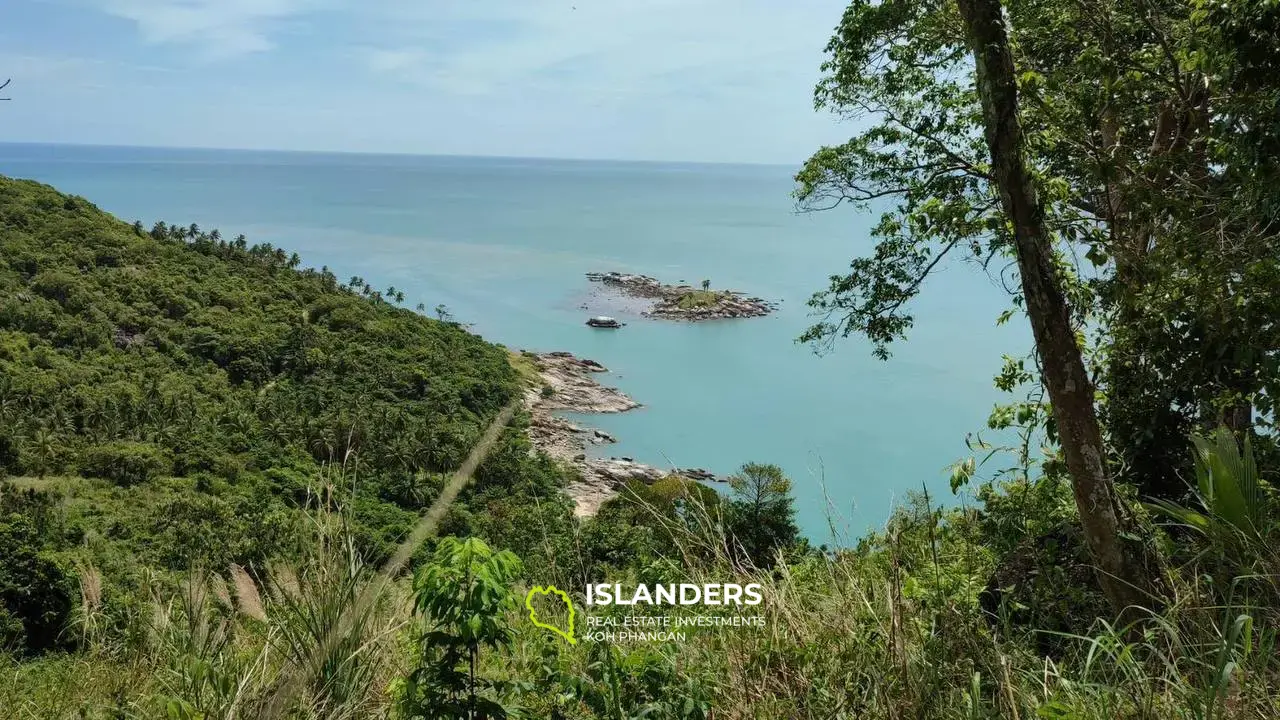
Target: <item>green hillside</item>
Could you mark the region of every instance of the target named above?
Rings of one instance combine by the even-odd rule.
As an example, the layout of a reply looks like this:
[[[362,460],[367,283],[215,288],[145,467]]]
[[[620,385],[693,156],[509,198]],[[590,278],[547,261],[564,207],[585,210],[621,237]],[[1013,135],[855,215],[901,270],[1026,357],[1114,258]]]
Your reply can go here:
[[[297,270],[298,259],[268,245],[250,246],[191,228],[157,226],[147,233],[113,219],[89,203],[34,183],[0,180],[0,369],[0,413],[19,455],[4,459],[10,473],[56,473],[71,468],[108,475],[112,450],[128,448],[140,459],[157,460],[157,474],[209,474],[226,479],[276,468],[306,470],[356,453],[362,469],[374,476],[451,468],[460,460],[483,421],[513,397],[517,383],[502,350],[460,329],[351,291],[327,271]],[[56,437],[60,452],[44,452],[35,440],[44,433]]]
[[[446,473],[455,470],[495,413],[519,394],[519,381],[506,352],[453,324],[426,318],[355,281],[343,284],[328,270],[300,269],[297,255],[190,227],[126,225],[84,200],[33,182],[0,178],[0,475],[15,478],[0,493],[0,548],[34,553],[50,562],[43,570],[0,570],[0,594],[20,595],[29,582],[69,596],[70,547],[108,572],[108,581],[126,584],[144,566],[183,572],[193,566],[259,565],[272,558],[294,556],[307,543],[307,507],[343,505],[357,549],[370,562],[380,561],[436,495]],[[567,518],[556,469],[530,456],[523,434],[514,426],[476,476],[477,483],[446,521],[457,532],[477,531],[502,512],[484,512],[474,526],[468,504],[527,506],[520,494],[535,493],[549,513]],[[55,618],[38,621],[29,645],[55,644],[56,619],[65,619],[67,602],[53,602]]]

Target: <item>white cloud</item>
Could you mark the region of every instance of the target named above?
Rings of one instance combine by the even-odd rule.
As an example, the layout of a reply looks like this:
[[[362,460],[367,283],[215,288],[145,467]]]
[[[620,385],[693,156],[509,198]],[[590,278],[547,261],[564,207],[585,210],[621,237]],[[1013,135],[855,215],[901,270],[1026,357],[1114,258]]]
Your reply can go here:
[[[743,74],[773,75],[780,67],[815,80],[823,43],[838,19],[842,0],[645,0],[448,0],[411,5],[382,0],[365,7],[382,16],[396,44],[394,64],[379,56],[370,59],[370,69],[449,91],[555,88],[639,95],[666,88],[696,85],[713,94],[742,85]]]
[[[416,66],[424,60],[425,55],[423,51],[414,48],[398,49],[381,49],[375,48],[368,51],[367,62],[369,68],[375,72],[395,73]]]
[[[167,142],[175,144],[561,156],[789,161],[838,138],[831,119],[813,114],[811,95],[825,45],[848,0],[24,0],[28,2],[88,4],[133,24],[145,48],[122,46],[113,35],[106,55],[171,68],[168,78],[150,77],[174,101],[146,134],[129,119],[133,142]],[[230,73],[222,64],[181,62],[193,53],[207,60],[238,59]],[[137,73],[111,72],[117,87],[133,87]]]
[[[216,59],[270,50],[274,45],[267,32],[274,21],[305,13],[320,6],[315,0],[105,0],[102,9],[110,14],[135,22],[144,40],[151,43],[194,44],[209,58]]]
[[[780,67],[814,77],[821,58],[821,47],[840,14],[845,0],[390,0],[90,0],[112,15],[134,22],[146,43],[196,46],[206,57],[217,59],[271,50],[284,23],[322,10],[336,11],[321,38],[308,38],[340,51],[363,47],[362,62],[373,73],[456,94],[481,95],[513,89],[594,91],[607,95],[640,95],[682,84],[699,84],[708,92],[725,92],[752,67],[775,73]]]

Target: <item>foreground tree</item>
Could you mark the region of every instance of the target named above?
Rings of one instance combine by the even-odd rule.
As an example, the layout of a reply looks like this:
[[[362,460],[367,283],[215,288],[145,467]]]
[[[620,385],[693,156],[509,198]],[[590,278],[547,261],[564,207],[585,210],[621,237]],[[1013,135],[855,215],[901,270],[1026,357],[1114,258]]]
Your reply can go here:
[[[991,271],[1014,265],[1022,276],[1013,307],[1027,313],[1035,332],[1039,365],[1025,373],[1015,360],[996,383],[1007,390],[1024,380],[1041,381],[1051,403],[1035,395],[1010,413],[993,415],[992,424],[1016,422],[1060,442],[1076,491],[1089,495],[1108,474],[1135,485],[1144,496],[1175,499],[1186,495],[1190,433],[1223,424],[1252,439],[1264,466],[1276,466],[1275,398],[1280,397],[1280,204],[1280,88],[1273,80],[1280,63],[1280,6],[1261,0],[1185,3],[1174,0],[1012,0],[995,7],[950,0],[853,0],[836,31],[816,94],[816,106],[862,122],[863,129],[845,144],[819,149],[797,176],[800,206],[814,211],[851,203],[882,212],[874,247],[810,302],[822,319],[802,337],[824,348],[840,337],[862,333],[882,359],[913,324],[909,304],[946,260],[967,259]],[[1081,503],[1082,520],[1108,525],[1108,501]],[[998,40],[1006,78],[993,78],[980,62]],[[1001,38],[993,36],[979,16],[1000,18]],[[1000,106],[998,86],[1013,96]]]
[[[418,636],[418,656],[408,677],[397,682],[400,711],[407,718],[477,720],[495,720],[509,716],[509,710],[502,704],[503,683],[483,677],[477,668],[481,649],[510,650],[515,633],[506,616],[518,606],[511,585],[524,569],[519,559],[509,551],[494,552],[481,539],[447,537],[441,540],[431,562],[420,570],[414,580],[415,608],[424,620]]]
[[[1147,604],[1152,586],[1139,551],[1126,545],[1121,511],[1106,462],[1102,436],[1094,406],[1094,392],[1073,327],[1036,187],[1025,158],[1015,68],[1001,0],[957,0],[974,55],[976,82],[980,96],[986,140],[991,154],[991,173],[1012,230],[1015,254],[1022,284],[1022,296],[1031,325],[1045,385],[1048,392],[1087,544],[1098,566],[1100,585],[1117,611]]]
[[[1271,80],[1280,63],[1280,7],[1260,0],[1208,4],[1157,0],[1052,0],[1005,3],[1010,53],[1014,60],[1027,171],[1035,181],[1056,267],[1077,333],[1096,328],[1099,342],[1086,367],[1100,385],[1099,414],[1110,443],[1109,461],[1146,495],[1174,498],[1185,493],[1191,431],[1224,423],[1241,433],[1252,432],[1260,453],[1275,454],[1274,398],[1280,397],[1280,256],[1273,251],[1280,226],[1280,123],[1275,112],[1280,90]],[[879,357],[912,326],[909,304],[945,260],[963,256],[996,270],[1013,257],[1014,241],[992,173],[964,20],[952,0],[854,0],[832,39],[816,105],[844,116],[872,121],[849,142],[816,152],[798,176],[801,206],[819,210],[850,202],[884,210],[873,254],[856,260],[811,302],[823,317],[804,337],[824,345],[854,332],[867,335]]]
[[[755,567],[773,567],[778,551],[794,544],[799,536],[791,493],[791,483],[778,466],[770,464],[747,463],[728,481],[734,493],[725,510],[726,534]]]

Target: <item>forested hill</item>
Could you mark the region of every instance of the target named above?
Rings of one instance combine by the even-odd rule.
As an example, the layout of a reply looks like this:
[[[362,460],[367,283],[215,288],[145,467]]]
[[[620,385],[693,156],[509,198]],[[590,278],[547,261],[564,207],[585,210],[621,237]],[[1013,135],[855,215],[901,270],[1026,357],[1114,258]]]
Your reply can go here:
[[[89,202],[34,182],[0,178],[0,475],[73,497],[96,493],[70,525],[41,535],[41,544],[70,545],[90,531],[145,554],[141,561],[184,570],[190,563],[250,563],[282,551],[290,541],[293,511],[315,498],[322,478],[348,492],[366,555],[376,560],[433,497],[444,473],[456,468],[491,417],[518,394],[519,382],[504,350],[451,323],[430,319],[394,304],[400,293],[377,293],[355,278],[345,285],[327,270],[299,269],[297,255],[190,227],[122,223]],[[552,470],[530,458],[523,436],[513,427],[501,449],[482,468],[474,495],[500,485],[505,498],[522,482],[556,483]],[[16,495],[0,493],[0,526],[6,512],[33,513],[10,507]]]
[[[267,470],[273,467],[306,469],[356,453],[361,469],[371,472],[453,468],[479,433],[483,421],[514,397],[517,382],[504,351],[459,328],[351,291],[327,271],[297,270],[297,258],[268,245],[248,246],[195,228],[128,226],[81,199],[32,182],[0,179],[0,410],[9,449],[2,461],[10,474],[60,473],[73,468],[89,474],[112,473],[111,466],[130,457],[163,459],[162,471],[183,475]]]

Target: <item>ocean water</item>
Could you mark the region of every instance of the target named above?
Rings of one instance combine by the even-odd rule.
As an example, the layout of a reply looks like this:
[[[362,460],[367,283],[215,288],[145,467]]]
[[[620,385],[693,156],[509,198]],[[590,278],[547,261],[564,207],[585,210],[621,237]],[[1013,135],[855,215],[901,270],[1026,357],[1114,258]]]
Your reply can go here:
[[[613,371],[601,379],[626,391],[645,406],[629,413],[583,419],[621,439],[606,452],[660,465],[699,467],[726,474],[748,461],[777,463],[793,478],[800,525],[817,542],[842,542],[882,523],[905,492],[923,487],[948,499],[946,466],[966,454],[965,433],[985,428],[986,415],[1000,398],[991,383],[1003,353],[1023,353],[1030,336],[1018,322],[997,329],[993,320],[1009,301],[999,283],[965,262],[952,262],[931,277],[912,309],[917,325],[888,363],[872,359],[868,343],[853,336],[822,357],[794,341],[813,320],[805,301],[853,257],[869,251],[872,216],[848,208],[808,215],[794,212],[790,167],[643,163],[0,144],[0,174],[44,181],[87,198],[123,219],[199,225],[298,251],[307,266],[327,265],[343,280],[357,274],[377,287],[403,289],[406,307],[443,305],[482,336],[513,348],[567,351],[602,362]],[[702,281],[782,302],[780,311],[766,318],[695,323],[648,320],[628,315],[626,306],[601,297],[583,273],[610,270],[645,273],[667,281]],[[630,324],[620,331],[593,331],[582,322],[597,313],[614,314]]]

